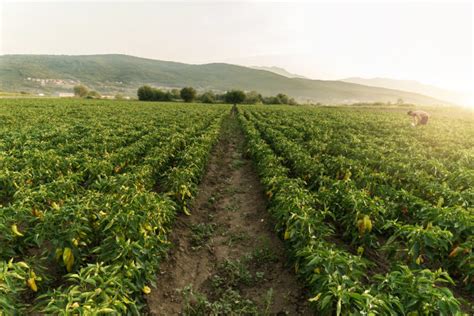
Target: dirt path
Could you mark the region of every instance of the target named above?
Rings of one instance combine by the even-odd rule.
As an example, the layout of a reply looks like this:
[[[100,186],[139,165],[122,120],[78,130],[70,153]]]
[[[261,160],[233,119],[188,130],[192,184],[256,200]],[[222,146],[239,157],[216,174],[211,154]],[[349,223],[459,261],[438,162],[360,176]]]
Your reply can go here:
[[[274,232],[257,175],[250,160],[242,155],[244,139],[235,117],[229,116],[224,122],[220,140],[214,149],[210,158],[207,170],[191,210],[192,216],[182,216],[178,218],[171,237],[174,247],[166,261],[162,264],[157,280],[157,287],[147,297],[150,315],[169,315],[252,314],[311,315],[302,286],[298,283],[292,269],[287,266],[283,245]]]

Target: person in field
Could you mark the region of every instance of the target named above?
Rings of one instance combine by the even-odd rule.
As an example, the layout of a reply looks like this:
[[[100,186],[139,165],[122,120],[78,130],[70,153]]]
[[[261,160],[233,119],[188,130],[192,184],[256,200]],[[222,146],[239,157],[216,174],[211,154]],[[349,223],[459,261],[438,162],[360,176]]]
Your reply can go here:
[[[429,117],[429,115],[427,112],[419,110],[413,111],[411,111],[411,110],[406,113],[411,116],[412,116],[414,121],[413,121],[412,125],[414,126],[421,125],[426,125],[428,121]]]

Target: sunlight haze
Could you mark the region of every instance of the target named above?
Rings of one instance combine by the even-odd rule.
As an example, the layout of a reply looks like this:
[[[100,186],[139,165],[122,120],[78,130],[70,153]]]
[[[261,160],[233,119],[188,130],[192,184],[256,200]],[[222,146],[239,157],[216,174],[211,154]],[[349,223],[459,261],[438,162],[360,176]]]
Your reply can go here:
[[[333,80],[351,77],[373,78],[378,77],[413,80],[447,89],[469,93],[473,85],[472,6],[470,2],[371,3],[357,2],[311,3],[307,2],[289,3],[249,2],[234,3],[226,2],[111,2],[78,1],[32,2],[5,1],[1,9],[1,54],[92,54],[119,53],[149,58],[199,64],[205,63],[222,62],[251,66],[277,66],[308,78]]]
[[[283,0],[174,0],[0,0],[0,315],[16,315],[474,315],[474,197],[473,0]]]

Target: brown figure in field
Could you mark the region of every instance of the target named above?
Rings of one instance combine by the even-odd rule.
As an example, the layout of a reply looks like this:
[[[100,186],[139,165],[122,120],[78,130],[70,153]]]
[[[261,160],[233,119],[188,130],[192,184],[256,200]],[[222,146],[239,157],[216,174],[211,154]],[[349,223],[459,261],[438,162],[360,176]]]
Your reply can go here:
[[[427,112],[419,110],[413,111],[412,112],[411,110],[406,113],[411,116],[412,116],[414,121],[413,120],[412,126],[422,125],[426,125],[428,121],[429,117],[429,115]]]

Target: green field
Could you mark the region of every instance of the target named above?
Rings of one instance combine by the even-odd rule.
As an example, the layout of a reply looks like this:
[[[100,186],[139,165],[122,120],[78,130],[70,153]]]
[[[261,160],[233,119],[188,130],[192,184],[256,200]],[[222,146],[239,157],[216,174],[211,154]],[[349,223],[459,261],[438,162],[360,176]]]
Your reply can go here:
[[[253,159],[268,201],[268,210],[276,222],[276,232],[287,246],[291,265],[309,291],[310,303],[317,315],[453,315],[472,312],[474,287],[474,118],[472,111],[453,108],[428,108],[431,116],[428,126],[413,127],[404,107],[304,107],[239,105],[236,118],[245,136],[247,154]],[[50,314],[142,314],[146,309],[145,296],[153,286],[160,263],[171,245],[168,237],[175,217],[182,213],[188,214],[213,146],[219,138],[222,124],[229,118],[231,106],[155,102],[45,99],[0,99],[0,315],[41,313]]]
[[[278,229],[291,248],[295,259],[295,268],[303,277],[315,295],[312,300],[320,313],[332,314],[336,311],[346,314],[355,313],[409,315],[434,314],[452,315],[459,312],[460,300],[470,310],[474,285],[474,256],[472,252],[474,241],[474,141],[472,137],[474,129],[472,112],[449,109],[432,109],[432,120],[428,126],[414,128],[410,126],[404,109],[350,108],[313,108],[263,107],[246,107],[239,118],[249,139],[251,152],[256,162],[270,201],[271,211],[278,220]],[[457,293],[471,293],[457,298],[446,287],[451,287]]]
[[[116,311],[120,313],[137,313],[144,305],[142,293],[154,274],[161,256],[168,247],[167,234],[172,220],[178,210],[183,210],[195,190],[205,166],[208,154],[218,135],[222,118],[229,108],[225,106],[186,105],[64,100],[2,100],[0,106],[0,165],[0,232],[0,309],[8,314],[13,311],[27,314],[33,306],[47,313],[73,310],[76,302],[84,312]]]

